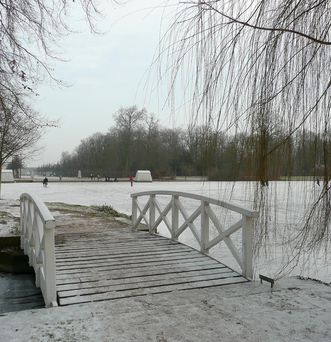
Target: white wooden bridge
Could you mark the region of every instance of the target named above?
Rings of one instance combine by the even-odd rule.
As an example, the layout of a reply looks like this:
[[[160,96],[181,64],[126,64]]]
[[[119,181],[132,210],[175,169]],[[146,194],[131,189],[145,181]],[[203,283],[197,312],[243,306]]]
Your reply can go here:
[[[127,228],[118,228],[87,232],[75,232],[63,234],[55,234],[55,220],[45,205],[37,197],[27,194],[21,194],[21,246],[29,257],[30,265],[34,267],[36,275],[36,285],[41,288],[46,306],[66,305],[116,299],[175,291],[226,285],[237,283],[246,282],[253,277],[252,254],[254,220],[259,213],[229,203],[193,194],[165,191],[151,191],[132,194],[132,226]],[[223,242],[240,267],[241,274],[208,256],[208,250]],[[176,241],[185,231],[190,231],[199,247],[199,251]],[[226,220],[218,214],[218,207],[235,214],[240,217],[226,228],[224,223]],[[170,233],[170,238],[163,237],[155,233],[162,222]],[[192,213],[186,209],[184,203],[186,199],[196,204]],[[241,229],[240,248],[237,241],[233,241],[232,235]],[[142,222],[147,226],[148,231],[140,230]]]

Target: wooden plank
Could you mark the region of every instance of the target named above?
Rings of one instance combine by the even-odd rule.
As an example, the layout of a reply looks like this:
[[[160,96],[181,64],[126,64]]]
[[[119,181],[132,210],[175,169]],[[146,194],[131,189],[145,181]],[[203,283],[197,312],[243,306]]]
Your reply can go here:
[[[105,259],[109,259],[110,262],[116,262],[114,261],[120,262],[141,259],[150,259],[154,260],[160,258],[170,257],[172,258],[176,256],[181,256],[204,257],[203,255],[193,250],[189,251],[185,250],[182,251],[178,250],[171,250],[169,251],[164,251],[156,252],[148,253],[150,252],[144,253],[136,253],[125,255],[112,255],[111,253],[94,256],[95,255],[87,256],[89,255],[79,256],[76,258],[61,258],[57,259],[58,265],[62,265],[79,263],[87,261],[92,261],[92,262]]]
[[[97,249],[111,249],[115,251],[121,251],[125,250],[128,251],[132,249],[141,249],[148,248],[152,249],[163,248],[170,248],[168,249],[177,248],[193,248],[188,245],[176,243],[178,244],[170,243],[172,244],[166,243],[155,243],[151,242],[147,243],[143,243],[136,241],[135,243],[129,244],[123,244],[119,245],[108,243],[102,242],[94,245],[88,244],[80,246],[68,245],[64,248],[56,246],[56,252],[61,253],[68,253],[76,251],[92,250]]]
[[[126,291],[160,286],[160,287],[172,285],[184,284],[210,280],[216,280],[237,277],[241,277],[236,273],[231,271],[220,274],[209,274],[190,276],[186,276],[171,278],[158,279],[150,280],[150,279],[137,282],[111,283],[105,286],[101,286],[89,288],[78,289],[63,291],[59,291],[58,294],[59,298],[63,298],[75,296],[79,296],[92,295],[101,293],[105,293],[115,291]]]
[[[197,251],[192,248],[186,247],[185,246],[181,247],[172,247],[167,246],[160,248],[154,248],[138,247],[131,249],[114,249],[110,247],[101,249],[97,248],[86,251],[84,250],[72,252],[56,253],[57,258],[71,258],[75,256],[79,257],[87,255],[93,256],[94,254],[97,255],[109,254],[117,256],[124,255],[128,255],[136,253],[158,252],[158,251],[162,252],[169,251]]]
[[[158,273],[150,275],[141,275],[126,277],[113,277],[113,275],[108,279],[97,279],[94,281],[88,281],[68,284],[58,285],[57,288],[58,291],[65,291],[78,289],[95,288],[103,286],[117,285],[122,284],[132,284],[141,283],[145,281],[155,281],[169,279],[181,278],[188,277],[220,274],[229,273],[236,274],[229,269],[224,267],[222,268],[212,268],[204,269],[188,270],[184,272],[177,272],[170,269],[162,273]]]
[[[92,272],[73,274],[69,275],[65,274],[57,276],[57,284],[67,284],[84,282],[89,281],[98,281],[102,279],[108,279],[110,278],[115,279],[120,278],[124,279],[139,276],[147,276],[168,273],[171,271],[176,272],[186,272],[191,270],[218,269],[229,269],[220,264],[210,263],[207,259],[199,262],[192,262],[182,263],[176,267],[172,264],[168,264],[152,266],[148,265],[132,269],[133,268],[124,268],[112,269],[107,272],[98,273],[100,272],[92,273]]]
[[[120,230],[122,229],[110,228],[112,229],[107,229],[103,231],[100,233],[93,233],[87,232],[83,233],[79,232],[75,233],[69,233],[68,231],[56,234],[58,235],[56,236],[62,237],[66,237],[67,236],[75,238],[76,237],[84,237],[97,238],[103,236],[116,236],[117,238],[130,239],[134,238],[135,237],[146,237],[144,236],[150,237],[154,237],[155,236],[161,238],[165,238],[165,237],[156,233],[157,234],[149,234],[148,231],[139,231],[128,228],[129,229],[123,229],[123,231]]]
[[[192,248],[158,235],[152,235],[145,232],[134,231],[120,228],[99,232],[71,234],[65,234],[57,236],[56,251],[56,265],[57,269],[56,280],[60,306],[95,301],[118,299],[127,297],[154,294],[180,290],[194,289],[203,287],[218,286],[247,281],[246,279],[224,265]]]
[[[114,244],[118,244],[133,243],[136,241],[148,242],[153,240],[156,242],[167,242],[172,241],[168,239],[157,235],[151,235],[146,237],[146,238],[142,236],[132,236],[129,238],[122,238],[115,236],[107,235],[103,235],[105,236],[95,237],[79,237],[71,238],[64,236],[60,237],[56,235],[56,244],[59,245],[65,244],[69,241],[74,244],[74,243],[79,244],[83,243],[85,241],[89,243],[99,242],[100,241],[109,242]]]
[[[177,248],[173,248],[153,249],[152,250],[146,249],[125,250],[119,251],[113,250],[110,248],[101,250],[97,249],[90,251],[84,251],[72,253],[62,253],[60,254],[56,253],[57,260],[61,260],[65,261],[66,259],[73,260],[88,257],[97,259],[101,256],[109,256],[119,258],[124,258],[133,255],[141,256],[146,255],[150,255],[155,254],[155,255],[163,253],[189,253],[198,252],[190,248],[181,248],[175,247]]]
[[[106,264],[102,265],[93,264],[85,266],[80,266],[79,268],[75,267],[67,267],[63,268],[59,267],[57,269],[57,274],[68,273],[75,273],[80,270],[87,269],[104,269],[111,268],[114,266],[122,266],[128,265],[135,268],[135,265],[147,264],[151,265],[152,264],[156,264],[160,262],[165,261],[163,262],[173,261],[177,264],[186,259],[190,260],[199,259],[203,259],[203,257],[198,256],[193,256],[189,255],[163,257],[152,259],[154,258],[148,258],[137,260],[139,259],[134,259],[123,261],[119,261],[115,260]]]
[[[96,259],[95,258],[87,259],[77,259],[70,262],[70,260],[66,260],[65,262],[61,262],[57,263],[57,270],[61,271],[70,269],[79,268],[89,268],[93,266],[112,265],[118,265],[119,263],[123,264],[132,264],[132,261],[135,261],[135,263],[141,262],[169,260],[175,260],[184,259],[184,257],[199,257],[194,253],[177,253],[173,252],[169,253],[145,255],[141,257],[139,255],[135,257],[125,258],[108,257],[104,257]]]
[[[77,263],[83,263],[86,261],[96,262],[108,259],[109,263],[111,264],[115,262],[122,263],[139,260],[144,260],[148,261],[149,260],[153,261],[161,259],[165,259],[165,258],[170,260],[175,258],[194,257],[202,257],[204,256],[194,251],[169,251],[171,252],[152,253],[141,255],[139,254],[131,256],[123,256],[119,257],[107,254],[103,255],[95,256],[85,256],[69,259],[71,258],[62,258],[58,260],[59,266],[63,266],[72,264],[73,265]]]
[[[98,237],[77,237],[69,238],[56,236],[56,245],[65,245],[67,241],[69,241],[73,244],[81,244],[86,242],[87,244],[97,242],[109,242],[115,244],[135,243],[135,242],[140,240],[146,242],[151,241],[160,242],[164,242],[173,241],[168,239],[167,238],[156,235],[150,235],[145,237],[143,236],[132,236],[129,238],[120,238],[116,236],[106,235]]]
[[[163,293],[181,290],[187,290],[203,288],[210,287],[221,286],[238,283],[247,282],[247,279],[240,276],[234,277],[222,279],[201,281],[189,283],[164,286],[158,286],[138,289],[126,291],[115,291],[83,296],[75,296],[64,298],[59,298],[60,305],[65,305],[82,303],[99,301],[117,299],[128,297]]]
[[[132,244],[155,244],[153,245],[160,244],[176,245],[180,244],[177,241],[162,237],[160,239],[157,235],[153,235],[147,239],[141,236],[134,237],[133,239],[120,239],[115,236],[109,237],[111,236],[104,236],[104,238],[100,237],[92,240],[91,241],[86,238],[82,237],[76,240],[74,239],[66,239],[62,241],[56,241],[56,245],[60,247],[66,247],[70,242],[70,246],[76,245],[80,245],[84,244],[85,246],[101,243],[105,243],[115,245],[122,245],[124,246]]]
[[[69,252],[90,251],[97,249],[101,250],[106,249],[111,249],[116,251],[141,250],[147,249],[150,250],[154,250],[170,248],[174,247],[181,248],[191,248],[183,244],[163,243],[156,244],[152,243],[142,244],[144,243],[126,244],[122,246],[115,246],[111,244],[107,244],[103,243],[104,244],[87,245],[83,245],[79,247],[68,244],[65,248],[56,246],[56,254],[64,254]]]
[[[84,255],[70,258],[70,257],[61,258],[57,259],[57,265],[70,265],[90,263],[101,261],[112,261],[116,260],[120,261],[124,260],[124,261],[148,259],[153,259],[153,260],[164,257],[190,255],[197,255],[197,252],[192,251],[169,250],[171,251],[164,251],[149,253],[134,254],[118,255],[114,255],[107,253],[96,255]]]

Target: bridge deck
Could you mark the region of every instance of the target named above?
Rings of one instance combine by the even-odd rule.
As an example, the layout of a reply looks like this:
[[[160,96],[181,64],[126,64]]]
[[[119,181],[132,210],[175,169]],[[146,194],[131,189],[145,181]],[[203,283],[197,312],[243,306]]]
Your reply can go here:
[[[65,233],[56,236],[56,280],[59,305],[66,305],[96,301],[109,300],[137,296],[175,291],[226,285],[248,281],[244,277],[213,259],[187,246],[157,235],[151,235],[146,232],[122,228],[98,232]]]

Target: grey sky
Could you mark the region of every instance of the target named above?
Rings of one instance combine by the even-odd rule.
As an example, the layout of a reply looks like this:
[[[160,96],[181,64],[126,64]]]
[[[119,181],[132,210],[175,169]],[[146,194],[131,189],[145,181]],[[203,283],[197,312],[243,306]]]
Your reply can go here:
[[[51,62],[56,76],[72,86],[62,88],[55,84],[48,81],[44,82],[39,88],[40,96],[35,99],[34,105],[37,110],[51,120],[60,120],[57,128],[47,130],[40,144],[43,149],[29,164],[36,165],[58,161],[63,151],[72,152],[81,140],[96,132],[105,132],[114,124],[113,115],[120,107],[130,106],[135,104],[140,107],[144,106],[149,112],[153,112],[163,126],[174,126],[183,122],[174,122],[168,107],[163,108],[164,96],[158,97],[157,94],[145,89],[147,73],[158,45],[161,20],[168,21],[174,9],[167,8],[166,11],[162,8],[151,10],[151,7],[164,4],[165,0],[130,0],[125,5],[117,6],[108,2],[105,8],[105,17],[99,23],[98,27],[105,33],[101,35],[94,35],[90,33],[87,26],[79,22],[79,17],[73,15],[73,22],[78,22],[75,27],[82,32],[71,34],[59,42],[61,55],[67,62]],[[155,83],[151,82],[147,84],[149,88]]]

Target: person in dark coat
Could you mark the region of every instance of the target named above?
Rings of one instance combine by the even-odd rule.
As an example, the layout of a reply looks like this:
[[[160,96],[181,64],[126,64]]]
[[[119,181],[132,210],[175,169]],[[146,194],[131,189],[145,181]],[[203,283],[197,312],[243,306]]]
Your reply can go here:
[[[43,186],[46,187],[48,186],[48,179],[46,176],[43,180]]]

